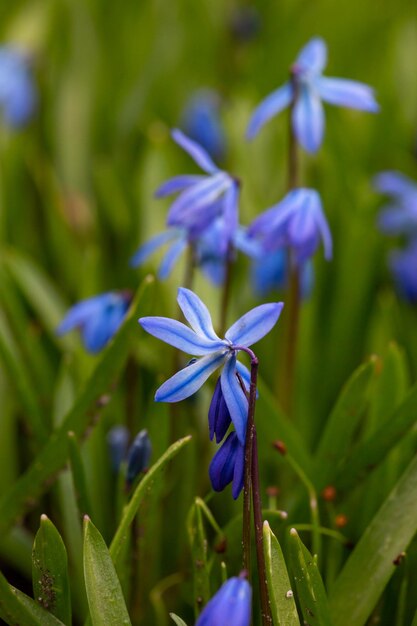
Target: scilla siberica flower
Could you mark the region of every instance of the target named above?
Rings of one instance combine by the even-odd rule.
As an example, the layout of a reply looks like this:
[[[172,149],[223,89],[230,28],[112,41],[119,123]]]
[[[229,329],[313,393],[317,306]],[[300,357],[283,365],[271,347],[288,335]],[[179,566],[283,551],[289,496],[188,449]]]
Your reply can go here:
[[[289,192],[282,201],[267,210],[254,220],[248,229],[248,235],[257,239],[267,253],[286,247],[291,250],[295,263],[299,266],[303,264],[314,254],[322,239],[325,257],[328,261],[332,255],[332,237],[323,210],[319,193],[312,189],[299,188]]]
[[[221,122],[220,115],[220,110],[221,100],[219,95],[216,91],[209,89],[201,89],[192,96],[187,103],[183,113],[181,126],[187,136],[198,143],[207,151],[214,160],[221,161],[224,159],[226,150],[226,141],[224,129]]]
[[[249,626],[251,621],[251,609],[252,591],[249,582],[243,577],[232,577],[226,581],[218,591],[205,606],[196,622],[195,626]]]
[[[227,330],[224,339],[219,338],[214,331],[209,311],[202,301],[191,290],[179,288],[177,301],[190,327],[173,319],[161,317],[147,317],[139,319],[139,323],[147,332],[186,353],[200,358],[175,374],[156,391],[155,400],[165,402],[177,402],[194,394],[217,368],[222,367],[220,379],[221,390],[239,441],[243,445],[245,440],[248,406],[248,401],[235,373],[243,371],[247,381],[250,376],[247,368],[237,361],[237,355],[240,350],[257,342],[273,328],[282,310],[283,303],[272,303],[260,305],[244,315]]]
[[[259,258],[255,258],[251,267],[251,280],[255,292],[261,296],[266,296],[273,290],[282,289],[286,289],[288,285],[290,265],[286,249],[280,248],[274,251],[262,254]],[[310,259],[301,265],[300,270],[300,296],[307,299],[311,294],[314,282],[314,270]]]
[[[406,176],[398,172],[390,171],[385,171],[376,176],[374,180],[375,187],[378,191],[391,197],[394,202],[381,211],[378,221],[380,229],[385,233],[393,235],[403,235],[407,237],[412,237],[417,236],[417,184]]]
[[[22,126],[29,120],[32,115],[36,105],[37,97],[28,57],[14,46],[5,45],[0,47],[0,106],[4,120],[10,127],[17,128]]]
[[[417,238],[412,240],[404,250],[396,250],[391,253],[389,260],[389,265],[395,280],[399,294],[406,300],[412,303],[417,303]]]
[[[61,335],[77,328],[80,330],[84,345],[87,350],[92,353],[96,353],[103,349],[119,328],[123,320],[131,302],[132,296],[130,292],[126,291],[117,292],[111,291],[82,301],[70,308],[57,330],[57,334]]]
[[[374,97],[373,89],[365,84],[351,80],[325,77],[322,73],[327,63],[327,48],[325,42],[320,38],[313,38],[301,51],[295,63],[291,69],[291,79],[286,83],[263,100],[252,115],[247,131],[247,138],[252,139],[265,123],[288,106],[293,105],[292,118],[292,125],[295,136],[303,148],[307,151],[313,153],[317,151],[321,145],[324,132],[325,121],[322,100],[331,104],[372,112],[377,112],[379,107]]]

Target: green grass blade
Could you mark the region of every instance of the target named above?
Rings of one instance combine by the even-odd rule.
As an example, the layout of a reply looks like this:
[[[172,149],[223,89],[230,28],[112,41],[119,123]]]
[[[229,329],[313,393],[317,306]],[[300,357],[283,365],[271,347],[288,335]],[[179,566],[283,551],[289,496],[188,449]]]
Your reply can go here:
[[[279,542],[271,530],[267,521],[265,521],[263,528],[264,548],[269,595],[272,614],[274,621],[274,626],[300,626],[300,623],[284,557]]]
[[[209,601],[210,595],[209,569],[207,555],[207,538],[204,530],[201,507],[194,501],[187,518],[187,529],[189,538],[192,562],[194,585],[194,605],[196,617],[198,616],[199,610]]]
[[[86,588],[92,626],[129,626],[131,622],[127,610],[120,583],[117,577],[115,568],[107,547],[101,535],[86,515],[84,521],[84,572]]]
[[[395,570],[394,559],[406,549],[417,529],[417,458],[415,458],[405,472],[365,531],[337,579],[330,595],[330,607],[335,626],[362,626],[367,620],[385,587]]]
[[[88,493],[84,467],[78,442],[75,435],[72,431],[68,433],[68,438],[69,454],[72,478],[76,495],[78,508],[81,516],[90,515],[92,510]]]
[[[131,348],[132,338],[136,336],[137,324],[137,319],[142,310],[144,297],[148,285],[152,282],[152,278],[147,278],[139,289],[125,321],[114,339],[105,351],[88,381],[78,397],[74,405],[62,422],[61,426],[54,432],[45,446],[27,471],[23,475],[0,500],[0,533],[6,532],[17,518],[25,512],[48,487],[52,478],[64,465],[67,458],[67,431],[72,431],[79,437],[84,434],[91,422],[92,418],[91,410],[97,407],[97,402],[102,394],[106,392],[119,374],[125,363]]]
[[[305,622],[311,626],[333,626],[330,615],[327,597],[321,577],[315,560],[302,542],[296,530],[291,528],[289,538],[289,550],[291,569],[297,592],[297,597]]]
[[[192,436],[187,436],[172,444],[164,454],[160,458],[149,470],[136,488],[129,502],[124,508],[122,517],[111,544],[110,551],[113,561],[116,565],[123,546],[127,538],[129,528],[134,519],[140,505],[143,499],[148,492],[155,480],[159,479],[160,472],[165,469],[170,460],[175,457],[182,448],[190,442]]]
[[[187,626],[186,622],[185,622],[178,616],[173,613],[171,613],[169,614],[171,618],[175,623],[178,626]]]
[[[46,515],[42,515],[40,526],[34,542],[32,560],[32,575],[34,596],[41,605],[65,624],[71,626],[71,604],[68,573],[68,562],[66,549],[58,530]]]
[[[40,626],[67,626],[54,615],[44,609],[33,599],[14,587],[11,587],[12,591],[16,596],[16,597],[19,602],[37,622]]]

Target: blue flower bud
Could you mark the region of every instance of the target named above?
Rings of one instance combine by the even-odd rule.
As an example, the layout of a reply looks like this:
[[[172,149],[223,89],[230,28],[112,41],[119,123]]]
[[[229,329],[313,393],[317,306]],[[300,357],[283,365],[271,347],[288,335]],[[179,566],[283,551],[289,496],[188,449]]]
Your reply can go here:
[[[417,303],[417,239],[411,242],[404,250],[396,250],[391,253],[389,261],[390,268],[395,280],[398,292],[406,300],[411,303]]]
[[[216,384],[208,414],[209,428],[210,440],[213,440],[214,434],[216,437],[216,442],[220,443],[223,439],[231,423],[231,417],[222,393],[220,378],[219,376]]]
[[[28,122],[36,107],[37,99],[36,91],[30,67],[29,57],[13,46],[5,45],[0,47],[0,107],[5,123],[9,126],[15,128],[19,128]]]
[[[112,467],[115,473],[117,473],[120,467],[120,465],[126,456],[129,438],[129,430],[124,426],[120,425],[112,428],[107,435],[107,440]]]
[[[222,491],[231,481],[232,483],[232,495],[234,499],[237,499],[243,487],[244,477],[244,447],[239,441],[236,432],[232,432],[215,454],[211,462],[209,469],[209,474],[213,489],[218,492]]]
[[[148,468],[152,450],[152,445],[147,430],[145,429],[139,432],[129,450],[127,461],[126,481],[128,485],[131,485],[139,474]]]
[[[226,581],[204,608],[194,626],[249,626],[251,619],[251,605],[252,593],[251,586],[245,578],[241,577],[233,577]]]
[[[226,143],[224,130],[220,117],[220,97],[215,91],[208,89],[202,89],[194,94],[194,96],[189,100],[183,113],[181,126],[186,134],[192,139],[201,145],[209,154],[213,159],[220,162],[224,160],[226,148]]]

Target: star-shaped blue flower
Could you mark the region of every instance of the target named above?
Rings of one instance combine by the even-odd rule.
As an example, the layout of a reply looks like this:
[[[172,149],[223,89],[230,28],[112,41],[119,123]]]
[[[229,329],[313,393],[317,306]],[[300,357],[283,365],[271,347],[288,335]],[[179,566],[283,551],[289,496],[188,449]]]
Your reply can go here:
[[[28,57],[15,47],[8,45],[0,46],[0,105],[5,122],[11,127],[16,128],[23,126],[31,117],[36,106],[37,96],[31,71]]]
[[[330,259],[332,255],[332,237],[323,210],[320,197],[317,191],[312,189],[298,188],[289,192],[283,200],[261,214],[248,228],[248,234],[260,242],[265,252],[269,253],[284,247],[290,248],[293,252],[295,262],[300,266],[312,256],[318,247],[321,240],[323,241],[325,258]]]
[[[147,317],[139,319],[141,326],[150,334],[186,353],[200,358],[175,374],[158,389],[155,395],[155,401],[174,402],[180,401],[194,394],[204,383],[214,371],[221,367],[221,390],[239,441],[244,445],[248,408],[248,400],[239,383],[236,372],[243,372],[244,379],[249,380],[248,369],[236,360],[239,351],[257,342],[271,330],[277,321],[284,303],[272,303],[260,305],[244,315],[227,330],[224,339],[219,338],[214,331],[209,311],[202,301],[191,290],[179,288],[177,301],[190,327],[176,320],[163,317]]]
[[[162,197],[176,193],[180,194],[170,207],[167,218],[167,225],[171,227],[184,228],[191,237],[195,237],[199,235],[209,227],[217,217],[222,216],[224,218],[222,231],[218,241],[219,250],[226,251],[238,224],[238,213],[239,181],[228,173],[219,169],[215,164],[208,153],[198,144],[190,139],[176,128],[172,133],[173,140],[184,149],[207,175],[185,175],[177,176],[165,182],[156,192],[156,197]]]
[[[265,98],[255,110],[250,120],[247,131],[247,136],[250,140],[255,136],[264,124],[281,111],[293,103],[292,120],[293,131],[298,141],[306,151],[313,153],[319,149],[323,140],[325,121],[322,100],[331,104],[372,112],[377,112],[379,107],[375,99],[373,89],[367,85],[356,81],[345,79],[325,77],[322,73],[327,63],[327,46],[321,38],[314,38],[302,49],[295,63],[291,69],[291,80]]]
[[[80,330],[83,341],[88,352],[96,353],[103,349],[119,328],[129,307],[132,297],[131,293],[127,291],[119,292],[107,292],[79,302],[71,308],[69,310],[56,331],[58,335],[64,334],[76,328]]]
[[[378,191],[392,197],[393,203],[381,211],[378,221],[379,226],[382,231],[388,234],[395,235],[403,235],[407,237],[413,237],[417,236],[417,184],[412,180],[399,172],[391,171],[385,171],[376,176],[374,180],[374,185]]]

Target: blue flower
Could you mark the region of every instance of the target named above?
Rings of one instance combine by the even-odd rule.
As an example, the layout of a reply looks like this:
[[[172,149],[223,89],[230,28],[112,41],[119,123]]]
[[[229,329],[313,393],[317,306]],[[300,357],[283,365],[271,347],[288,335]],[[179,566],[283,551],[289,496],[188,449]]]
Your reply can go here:
[[[289,262],[288,253],[284,248],[280,248],[272,252],[262,254],[259,258],[255,258],[252,264],[251,271],[251,279],[255,292],[261,296],[267,296],[272,290],[281,289],[285,289],[288,287],[289,271]],[[302,298],[308,298],[312,291],[314,280],[314,272],[311,260],[307,260],[300,268],[300,294]]]
[[[67,313],[57,330],[58,335],[64,334],[76,328],[80,330],[85,347],[90,353],[96,353],[100,351],[116,333],[122,322],[129,307],[131,300],[131,292],[123,291],[121,292],[108,292],[82,301],[73,306]]]
[[[225,134],[220,117],[220,97],[214,90],[206,89],[202,89],[195,93],[193,97],[189,100],[183,113],[181,126],[187,136],[196,142],[207,151],[214,160],[221,161],[225,158],[226,144]]]
[[[128,485],[131,485],[137,476],[142,472],[148,468],[152,452],[152,445],[147,430],[143,429],[138,433],[129,449],[127,460],[126,481]]]
[[[322,101],[341,106],[372,112],[377,112],[379,107],[374,97],[373,89],[365,84],[351,80],[325,77],[322,73],[327,63],[327,48],[325,42],[320,38],[314,38],[302,49],[295,63],[291,69],[291,80],[265,98],[256,109],[251,118],[246,134],[249,139],[253,138],[267,121],[293,103],[292,120],[292,125],[295,136],[305,150],[313,153],[317,151],[321,145],[323,137],[325,121]]]
[[[107,442],[113,471],[117,473],[119,470],[120,466],[126,455],[129,441],[129,431],[124,425],[119,425],[112,428],[107,435]]]
[[[244,315],[227,330],[224,339],[219,338],[214,330],[208,309],[200,299],[191,291],[184,288],[179,288],[177,301],[191,328],[178,321],[162,317],[143,317],[138,321],[146,331],[152,335],[188,354],[202,357],[178,372],[163,384],[155,394],[155,401],[174,402],[182,400],[194,394],[204,383],[215,370],[222,366],[221,381],[221,389],[239,440],[243,444],[245,439],[248,404],[247,398],[238,381],[235,371],[243,372],[246,380],[250,377],[247,369],[237,361],[237,352],[257,342],[271,330],[277,321],[283,307],[283,303],[272,303],[260,305]]]
[[[294,254],[294,260],[299,266],[306,262],[316,251],[321,239],[324,246],[325,259],[330,259],[332,255],[332,237],[323,210],[319,194],[313,189],[298,188],[289,192],[282,201],[267,210],[254,220],[248,229],[248,235],[259,240],[266,254],[284,247],[289,247]]]
[[[406,176],[398,172],[390,171],[386,171],[381,173],[374,178],[374,185],[378,191],[392,197],[393,204],[387,206],[380,214],[378,221],[379,226],[382,231],[388,234],[397,235],[404,235],[410,237],[417,236],[417,184]]]
[[[157,197],[162,197],[176,193],[180,194],[170,207],[167,218],[167,226],[186,229],[189,237],[195,238],[211,225],[215,219],[220,216],[224,217],[223,229],[219,236],[218,245],[220,251],[225,252],[228,248],[238,223],[238,212],[239,182],[228,173],[219,169],[214,163],[209,155],[201,146],[184,135],[181,131],[176,129],[172,133],[173,138],[193,159],[208,175],[185,175],[177,176],[165,182],[156,192]]]
[[[406,249],[402,250],[396,250],[390,254],[389,265],[398,289],[399,294],[406,300],[412,303],[417,303],[417,238],[410,243]]]
[[[244,481],[244,466],[245,446],[241,444],[234,430],[228,436],[224,442],[214,455],[209,468],[209,474],[212,486],[215,491],[220,492],[232,481],[232,495],[234,499],[237,499],[243,487]]]
[[[218,591],[205,606],[196,622],[195,626],[249,626],[251,621],[251,607],[252,593],[251,586],[245,578],[241,577],[232,577],[226,581]]]
[[[0,106],[6,124],[14,128],[22,127],[29,120],[33,113],[36,106],[37,96],[30,68],[28,57],[13,46],[0,46]]]

